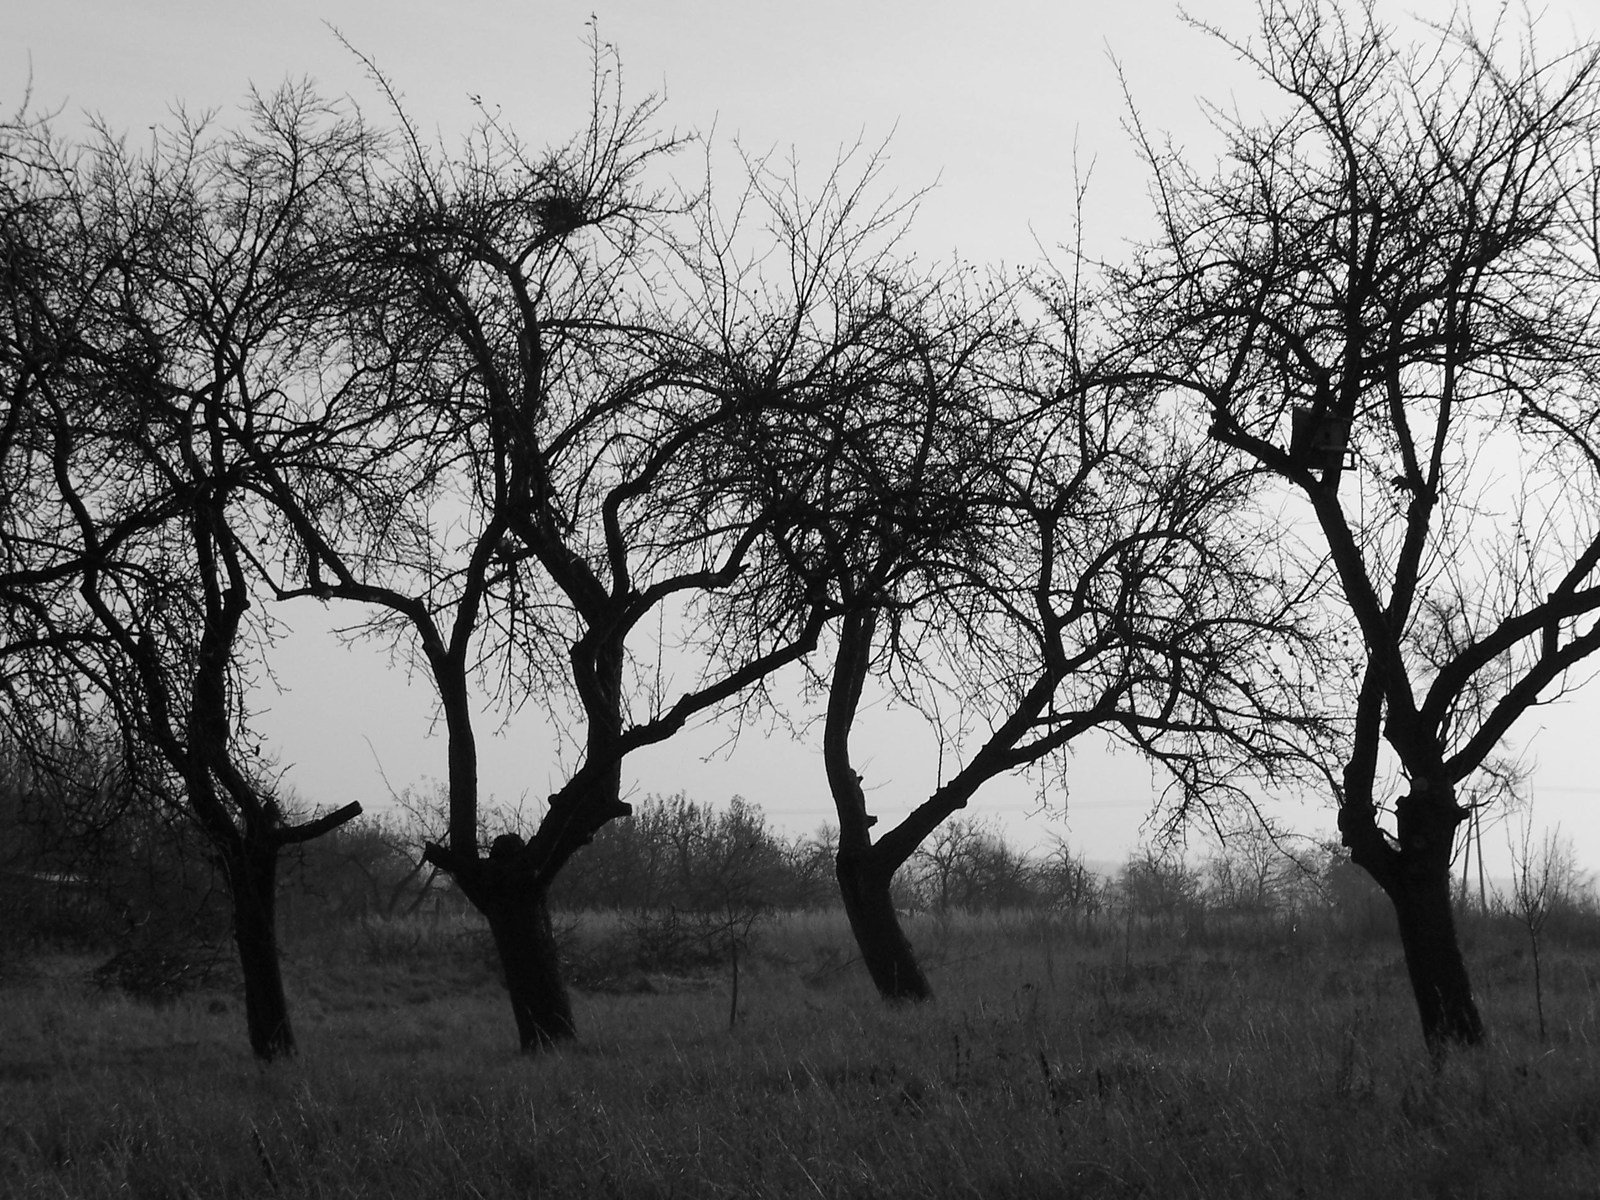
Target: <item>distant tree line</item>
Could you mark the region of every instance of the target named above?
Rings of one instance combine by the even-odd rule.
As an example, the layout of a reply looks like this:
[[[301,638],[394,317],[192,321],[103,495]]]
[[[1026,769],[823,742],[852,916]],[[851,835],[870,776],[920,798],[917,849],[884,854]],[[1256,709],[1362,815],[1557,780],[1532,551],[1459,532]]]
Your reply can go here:
[[[1014,848],[997,828],[981,819],[961,818],[945,823],[897,880],[893,899],[903,914],[1048,912],[1112,926],[1123,917],[1194,925],[1221,920],[1312,923],[1331,916],[1356,926],[1385,927],[1381,893],[1333,844],[1274,838],[1258,827],[1245,827],[1200,852],[1144,846],[1119,865],[1092,866],[1060,839],[1028,852]],[[98,840],[77,825],[93,806],[35,790],[13,764],[0,783],[0,826],[6,848],[0,875],[8,906],[4,953],[15,955],[37,945],[77,945],[100,950],[181,944],[227,935],[226,911],[199,841],[117,819]],[[559,913],[613,912],[642,917],[672,912],[691,918],[749,922],[783,912],[837,910],[842,904],[833,874],[838,832],[828,825],[808,836],[784,836],[769,824],[760,806],[740,797],[718,806],[679,795],[643,799],[630,819],[607,826],[551,895]],[[279,901],[287,933],[298,938],[341,926],[458,914],[468,904],[447,878],[420,858],[430,806],[413,804],[375,814],[299,848],[286,860]],[[1598,911],[1593,880],[1577,868],[1564,844],[1547,841],[1543,856],[1518,857],[1516,877],[1497,881],[1490,897],[1491,911],[1546,922],[1586,921]],[[90,775],[79,782],[103,798],[108,782]]]

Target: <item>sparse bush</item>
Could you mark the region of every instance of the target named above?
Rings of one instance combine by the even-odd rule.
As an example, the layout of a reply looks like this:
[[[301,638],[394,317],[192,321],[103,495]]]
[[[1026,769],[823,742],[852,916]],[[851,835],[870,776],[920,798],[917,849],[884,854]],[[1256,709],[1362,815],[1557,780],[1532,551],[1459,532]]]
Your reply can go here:
[[[718,967],[726,960],[726,950],[721,943],[723,930],[712,914],[684,910],[671,906],[664,909],[641,910],[629,920],[634,965],[645,971],[669,974],[688,974]]]
[[[0,742],[0,922],[0,945],[15,956],[41,948],[103,949],[136,935],[148,941],[167,929],[215,931],[226,917],[214,899],[215,874],[195,830],[140,790],[127,765],[104,743],[76,740],[30,756]]]
[[[313,929],[328,922],[366,921],[371,918],[392,919],[418,912],[438,886],[438,871],[422,861],[421,848],[428,835],[410,815],[368,814],[313,841],[294,845],[285,855],[281,873],[282,923],[287,932]]]
[[[225,958],[218,946],[174,942],[144,943],[120,951],[92,971],[90,977],[94,986],[103,991],[119,991],[135,999],[152,1004],[166,1004],[197,990],[223,986],[231,980]]]
[[[673,908],[696,913],[800,907],[815,894],[819,869],[816,846],[788,842],[769,828],[760,807],[736,795],[722,810],[695,801],[680,793],[670,797],[647,797],[629,818],[607,823],[552,887],[552,904],[569,911],[598,910],[646,911]]]

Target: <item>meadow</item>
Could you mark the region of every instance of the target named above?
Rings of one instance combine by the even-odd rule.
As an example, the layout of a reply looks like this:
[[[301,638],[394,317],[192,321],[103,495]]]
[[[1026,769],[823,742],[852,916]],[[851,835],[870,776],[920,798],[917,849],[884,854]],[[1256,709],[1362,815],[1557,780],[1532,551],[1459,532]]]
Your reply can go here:
[[[226,980],[157,1005],[93,986],[94,956],[46,953],[7,963],[0,981],[0,1196],[204,1200],[226,1197],[1024,1197],[1600,1197],[1600,957],[1578,943],[1544,947],[1546,1041],[1537,1038],[1530,959],[1514,928],[1484,920],[1464,930],[1492,1042],[1433,1069],[1423,1049],[1397,946],[1387,938],[1273,925],[1272,930],[1069,920],[1037,914],[914,917],[910,932],[929,962],[939,998],[913,1010],[882,1007],[851,955],[842,915],[783,916],[766,925],[743,962],[737,1023],[729,1027],[729,977],[717,963],[679,972],[611,969],[624,932],[616,916],[574,918],[566,932],[582,1040],[548,1056],[520,1057],[484,935],[466,918],[373,921],[291,940],[285,958],[301,1051],[297,1060],[261,1069],[247,1055],[238,1000]]]

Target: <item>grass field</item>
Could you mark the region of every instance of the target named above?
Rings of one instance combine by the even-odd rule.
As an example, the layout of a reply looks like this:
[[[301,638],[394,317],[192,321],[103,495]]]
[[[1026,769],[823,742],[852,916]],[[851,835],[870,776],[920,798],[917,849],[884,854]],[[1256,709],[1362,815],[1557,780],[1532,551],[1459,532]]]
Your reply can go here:
[[[884,1009],[849,956],[841,917],[787,917],[767,927],[742,977],[740,1023],[729,1031],[727,978],[720,974],[603,976],[597,965],[616,922],[579,924],[573,965],[597,990],[577,992],[582,1042],[548,1057],[522,1058],[480,934],[462,924],[370,926],[290,946],[288,968],[301,1057],[263,1070],[248,1058],[237,1001],[228,989],[195,992],[160,1008],[86,986],[94,958],[43,957],[11,969],[0,987],[0,1196],[73,1198],[657,1196],[1496,1197],[1600,1196],[1600,968],[1574,949],[1546,949],[1548,1042],[1536,1040],[1529,961],[1508,931],[1472,930],[1471,956],[1493,1043],[1432,1071],[1422,1049],[1396,946],[1284,936],[1262,946],[1148,930],[1066,928],[1035,917],[917,918],[911,932],[931,963],[938,1001],[913,1010]]]

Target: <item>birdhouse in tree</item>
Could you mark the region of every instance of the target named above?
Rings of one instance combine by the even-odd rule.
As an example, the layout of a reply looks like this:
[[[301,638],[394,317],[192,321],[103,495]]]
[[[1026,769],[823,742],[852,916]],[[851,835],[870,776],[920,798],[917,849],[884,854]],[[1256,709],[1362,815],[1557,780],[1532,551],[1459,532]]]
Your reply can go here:
[[[1350,422],[1335,415],[1297,404],[1292,410],[1290,455],[1296,462],[1311,470],[1328,470],[1343,467],[1347,450]]]

